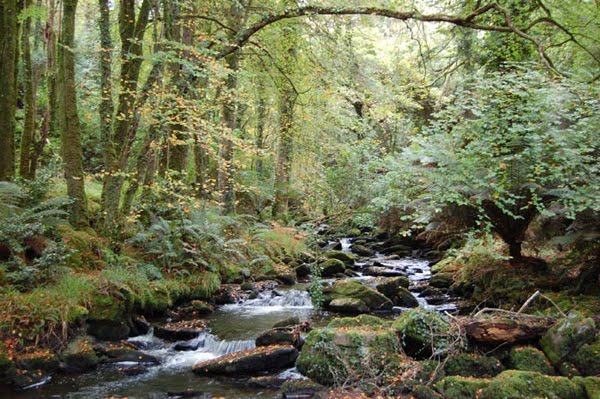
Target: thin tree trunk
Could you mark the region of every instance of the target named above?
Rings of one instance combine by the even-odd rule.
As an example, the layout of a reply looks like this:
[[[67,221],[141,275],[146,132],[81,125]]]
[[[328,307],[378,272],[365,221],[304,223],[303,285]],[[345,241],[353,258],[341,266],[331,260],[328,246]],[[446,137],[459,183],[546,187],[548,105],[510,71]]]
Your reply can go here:
[[[263,157],[265,125],[266,120],[267,108],[264,82],[260,79],[258,84],[257,91],[258,98],[257,111],[257,118],[256,133],[255,144],[257,152],[257,156],[255,164],[255,170],[260,177],[262,177],[264,173]]]
[[[116,154],[114,154],[114,149],[111,144],[112,134],[112,126],[114,110],[114,106],[112,88],[112,53],[113,47],[110,30],[110,23],[109,0],[98,0],[100,14],[98,20],[100,35],[100,60],[101,82],[101,100],[99,108],[100,126],[100,139],[102,146],[105,167],[110,164],[112,160],[116,158]]]
[[[17,90],[15,82],[17,55],[17,0],[3,0],[0,3],[0,181],[13,179],[15,171],[15,147],[14,143],[15,125],[15,116],[17,100]]]
[[[23,128],[21,139],[20,151],[19,174],[22,178],[28,179],[32,179],[31,168],[31,161],[36,123],[36,106],[35,99],[36,93],[34,73],[32,62],[30,37],[31,29],[31,18],[26,18],[23,22],[21,43],[22,47],[23,77],[25,96],[24,95],[25,110]],[[31,5],[31,0],[26,0],[24,4],[25,9]]]
[[[87,224],[87,201],[85,192],[80,131],[80,124],[77,107],[77,101],[75,75],[74,41],[77,0],[63,0],[63,12],[61,32],[59,43],[59,58],[58,78],[60,119],[62,152],[64,163],[64,168],[67,185],[67,194],[74,201],[71,207],[71,217],[74,223],[81,225]]]
[[[281,215],[288,212],[289,198],[290,173],[291,169],[293,146],[293,126],[294,116],[293,111],[296,95],[292,88],[288,85],[285,85],[280,96],[280,133],[276,166],[275,187],[275,197],[273,211],[274,216]]]

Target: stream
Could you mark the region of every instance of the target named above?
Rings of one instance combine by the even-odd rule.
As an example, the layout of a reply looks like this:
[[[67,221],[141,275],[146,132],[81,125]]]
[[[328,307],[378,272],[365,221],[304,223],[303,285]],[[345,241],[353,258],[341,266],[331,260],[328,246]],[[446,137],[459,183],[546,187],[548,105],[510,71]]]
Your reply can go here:
[[[123,373],[122,369],[138,365],[125,363],[101,366],[95,371],[85,374],[73,376],[60,375],[53,378],[49,383],[29,389],[8,394],[6,399],[87,398],[127,398],[131,399],[152,398],[179,398],[184,397],[207,398],[281,398],[279,391],[249,386],[246,379],[223,379],[200,377],[192,373],[191,369],[194,364],[230,353],[255,347],[254,339],[262,332],[270,329],[275,323],[290,317],[297,317],[302,322],[309,321],[313,327],[325,326],[330,319],[339,315],[314,309],[304,283],[291,287],[263,291],[258,297],[236,304],[222,305],[213,313],[205,317],[209,328],[192,341],[178,342],[167,342],[154,336],[151,329],[147,335],[129,338],[129,341],[147,353],[159,359],[160,365],[150,366],[142,374],[129,376]],[[373,257],[361,259],[357,264],[356,278],[367,284],[375,277],[365,276],[360,271],[360,267],[375,263],[383,267],[403,272],[410,280],[410,289],[422,308],[441,312],[458,310],[457,304],[449,297],[438,299],[431,305],[419,292],[431,277],[429,261],[410,257],[390,260],[377,252]],[[287,379],[304,378],[294,369],[280,371],[280,377]],[[340,240],[343,252],[351,251],[351,239],[345,238]],[[381,317],[395,317],[405,309],[396,307]],[[181,395],[186,392],[196,392],[196,396]],[[182,345],[194,350],[180,351]],[[333,283],[336,279],[323,279],[327,283]]]

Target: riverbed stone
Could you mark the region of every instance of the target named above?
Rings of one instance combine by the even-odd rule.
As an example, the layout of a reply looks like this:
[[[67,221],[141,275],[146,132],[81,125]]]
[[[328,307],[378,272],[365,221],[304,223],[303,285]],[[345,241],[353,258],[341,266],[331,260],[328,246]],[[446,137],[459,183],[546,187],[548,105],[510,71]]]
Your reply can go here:
[[[121,363],[125,362],[130,363],[136,363],[157,365],[161,362],[157,358],[141,351],[130,347],[126,345],[116,346],[110,345],[102,351],[102,357],[101,362],[109,364],[116,363]]]
[[[318,393],[323,391],[327,388],[309,379],[295,379],[293,380],[289,380],[283,383],[280,390],[282,395],[282,399],[309,399],[316,398]]]
[[[336,259],[328,259],[320,264],[321,270],[321,277],[332,277],[337,274],[342,273],[346,270],[346,266],[344,262],[340,260]]]
[[[294,269],[296,276],[300,278],[308,276],[311,272],[309,264],[301,264],[295,268]]]
[[[99,359],[94,348],[93,339],[90,337],[84,336],[76,339],[70,343],[61,355],[62,360],[61,365],[62,370],[69,373],[82,373],[96,368],[99,362]]]
[[[221,357],[196,364],[193,368],[193,372],[199,375],[224,375],[229,376],[252,375],[268,371],[278,370],[293,366],[298,356],[298,350],[294,347],[290,345],[278,345],[274,346],[265,346],[229,354]]]
[[[369,248],[364,245],[358,244],[356,244],[356,243],[352,245],[351,250],[354,253],[360,256],[367,257],[371,257],[375,255],[375,251]]]
[[[533,371],[548,375],[554,375],[554,368],[548,359],[542,351],[532,346],[518,346],[511,348],[508,361],[511,369],[526,371]]]
[[[559,364],[570,356],[574,354],[584,345],[593,342],[595,337],[595,321],[591,318],[585,317],[577,313],[570,313],[567,318],[562,319],[545,333],[540,342],[541,347],[544,352],[551,362],[555,365]]]
[[[356,256],[354,254],[346,252],[334,250],[332,251],[328,251],[324,253],[323,254],[324,257],[328,259],[336,259],[342,261],[347,266],[352,266],[356,260]]]
[[[379,250],[379,252],[385,255],[394,254],[396,254],[402,256],[407,256],[411,255],[412,251],[412,249],[408,246],[400,244],[396,244],[398,245],[388,246],[390,247],[385,247]]]
[[[452,285],[453,281],[453,274],[451,273],[441,272],[433,275],[430,280],[429,285],[436,288],[448,288]]]
[[[206,329],[206,321],[197,319],[195,320],[187,320],[176,322],[166,323],[162,325],[155,327],[154,333],[156,337],[170,341],[182,341],[194,339]]]
[[[393,322],[392,326],[398,332],[404,351],[410,356],[419,359],[429,358],[434,352],[444,351],[447,347],[448,333],[451,324],[443,317],[437,313],[418,308],[405,312]]]
[[[415,308],[419,306],[419,302],[411,292],[407,289],[403,287],[398,287],[396,291],[393,296],[389,297],[396,306],[407,308]]]
[[[332,311],[342,313],[356,314],[361,313],[365,313],[369,312],[369,308],[362,299],[354,298],[337,298],[329,302],[328,308]]]
[[[392,308],[393,304],[388,298],[374,289],[366,286],[356,280],[351,279],[337,280],[333,285],[324,288],[323,291],[324,300],[323,305],[327,308],[333,300],[344,298],[357,299],[363,301],[366,306],[369,310],[388,310]]]
[[[298,347],[301,341],[299,333],[300,332],[290,327],[281,327],[279,328],[275,328],[265,331],[258,336],[255,341],[257,347],[263,346],[280,345],[290,345]]]
[[[396,293],[397,289],[401,287],[408,288],[410,283],[407,277],[403,276],[396,277],[378,277],[368,284],[372,286],[388,298],[392,298]]]
[[[391,277],[406,276],[406,272],[402,270],[398,269],[391,268],[383,266],[367,266],[362,269],[363,274],[370,276],[379,277]]]

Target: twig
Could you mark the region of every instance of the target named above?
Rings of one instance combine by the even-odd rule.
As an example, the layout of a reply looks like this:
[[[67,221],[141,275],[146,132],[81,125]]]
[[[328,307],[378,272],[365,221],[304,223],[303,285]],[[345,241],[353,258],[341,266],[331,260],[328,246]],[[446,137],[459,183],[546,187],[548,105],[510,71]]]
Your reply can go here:
[[[541,294],[539,290],[537,290],[521,307],[517,312],[517,314],[520,314],[532,304]]]

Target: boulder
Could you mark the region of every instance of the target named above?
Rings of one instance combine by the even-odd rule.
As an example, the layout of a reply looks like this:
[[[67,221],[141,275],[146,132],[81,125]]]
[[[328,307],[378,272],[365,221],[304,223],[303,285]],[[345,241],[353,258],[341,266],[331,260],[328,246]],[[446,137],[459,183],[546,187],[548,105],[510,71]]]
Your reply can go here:
[[[336,259],[342,261],[346,266],[350,266],[354,265],[355,260],[356,256],[350,253],[341,251],[333,250],[335,251],[328,251],[323,254],[324,257],[330,259]]]
[[[447,399],[470,399],[479,398],[479,395],[483,389],[487,387],[490,383],[490,379],[478,379],[469,377],[455,376],[449,376],[442,379],[435,384],[435,389]]]
[[[294,326],[300,324],[300,319],[296,316],[292,316],[285,319],[279,321],[275,323],[271,328],[288,327]]]
[[[597,338],[595,341],[589,344],[585,344],[576,352],[572,358],[574,364],[583,376],[600,376],[600,338]]]
[[[122,345],[124,346],[110,347],[107,348],[102,351],[102,357],[101,363],[138,363],[156,365],[160,364],[160,361],[155,357],[138,350]]]
[[[311,272],[310,267],[308,264],[301,264],[294,269],[297,277],[301,278],[304,277],[308,276],[310,273]]]
[[[321,270],[321,277],[332,277],[339,273],[343,273],[346,269],[346,265],[341,260],[335,259],[328,259],[320,264]]]
[[[508,362],[511,369],[523,371],[532,371],[547,375],[554,375],[554,369],[548,359],[542,351],[532,346],[518,346],[511,349]]]
[[[343,317],[334,319],[329,322],[328,327],[333,328],[358,327],[368,328],[373,329],[389,329],[391,325],[391,322],[372,315],[364,314],[354,317]]]
[[[497,358],[489,356],[484,356],[471,353],[460,353],[450,357],[445,362],[444,369],[445,375],[459,375],[465,377],[487,378],[496,376],[505,369],[502,364]]]
[[[382,266],[369,266],[362,269],[363,274],[370,276],[379,277],[391,277],[406,276],[406,273],[402,270],[390,268]]]
[[[355,298],[338,298],[333,300],[329,303],[328,308],[332,311],[342,313],[356,314],[369,312],[369,308],[362,299]]]
[[[14,360],[17,368],[21,370],[40,370],[44,372],[55,372],[59,367],[59,360],[57,355],[51,351],[46,349],[41,349],[33,352],[23,353],[19,354]]]
[[[351,250],[354,253],[360,256],[366,257],[370,257],[375,255],[375,251],[369,248],[364,245],[356,244],[356,243],[352,245]]]
[[[451,273],[442,272],[433,275],[430,280],[429,285],[436,288],[449,288],[453,283],[453,274]]]
[[[293,366],[298,356],[298,350],[292,346],[287,346],[277,345],[275,346],[265,346],[233,353],[221,357],[196,364],[192,369],[194,373],[205,376],[212,375],[238,376],[243,375],[252,375],[270,371],[278,370]]]
[[[298,371],[322,385],[335,386],[350,382],[357,382],[362,380],[379,378],[384,370],[391,370],[398,362],[399,340],[393,329],[374,327],[367,325],[356,325],[358,326],[330,327],[313,330],[307,335],[305,344],[296,364]],[[358,319],[356,324],[361,323]]]
[[[154,331],[155,336],[162,339],[170,341],[182,341],[194,339],[205,330],[206,324],[204,320],[190,320],[188,321],[182,321],[164,324],[156,327]]]
[[[415,308],[419,306],[419,302],[411,292],[407,289],[403,287],[398,287],[394,295],[389,297],[393,302],[395,306],[407,308]]]
[[[263,346],[282,345],[291,345],[295,347],[299,347],[301,342],[300,336],[298,331],[293,328],[287,327],[281,327],[279,328],[275,328],[266,331],[262,333],[257,337],[255,342],[257,347]]]
[[[392,298],[396,293],[397,289],[401,287],[408,288],[410,283],[407,277],[401,276],[397,277],[378,277],[368,284],[376,289],[388,298]]]
[[[85,337],[80,337],[70,343],[61,355],[62,360],[61,365],[62,370],[69,373],[82,373],[96,368],[99,362],[99,359],[94,349],[92,338],[83,336]]]
[[[561,320],[557,323],[545,333],[540,342],[541,348],[552,363],[557,365],[578,351],[584,345],[593,342],[595,337],[595,323],[593,319],[584,317],[576,313],[571,313],[568,317]]]
[[[324,386],[312,381],[309,379],[295,379],[293,380],[289,380],[283,383],[280,391],[282,395],[282,399],[309,399],[317,397],[318,393],[326,389]]]
[[[379,252],[385,255],[393,254],[397,254],[403,256],[407,256],[411,255],[412,251],[412,249],[408,246],[400,244],[399,244],[387,247],[385,247],[380,249]]]
[[[435,353],[444,352],[447,348],[448,332],[450,325],[446,318],[437,313],[418,308],[405,312],[393,322],[392,326],[399,334],[405,353],[412,357],[419,359],[429,358]]]
[[[103,341],[119,341],[127,338],[130,333],[130,326],[125,322],[120,320],[100,319],[87,320],[87,333],[96,338]]]
[[[495,399],[499,398],[508,399],[535,398],[554,399],[587,399],[585,388],[565,377],[546,376],[540,373],[528,371],[507,370],[491,380],[487,386],[483,388],[477,398],[484,399]]]
[[[326,308],[329,307],[330,303],[336,299],[354,299],[361,300],[366,306],[368,310],[390,310],[393,306],[392,302],[387,297],[375,290],[360,283],[359,281],[351,279],[337,280],[334,284],[323,289],[323,295],[324,299],[323,304]]]
[[[467,336],[473,343],[493,345],[512,343],[535,340],[538,339],[553,325],[554,321],[549,318],[521,318],[516,320],[512,319],[497,317],[474,319],[464,322],[464,328]]]
[[[584,377],[586,378],[578,377],[574,377],[573,380],[576,383],[581,387],[582,387],[586,394],[588,399],[600,399],[600,377]]]

